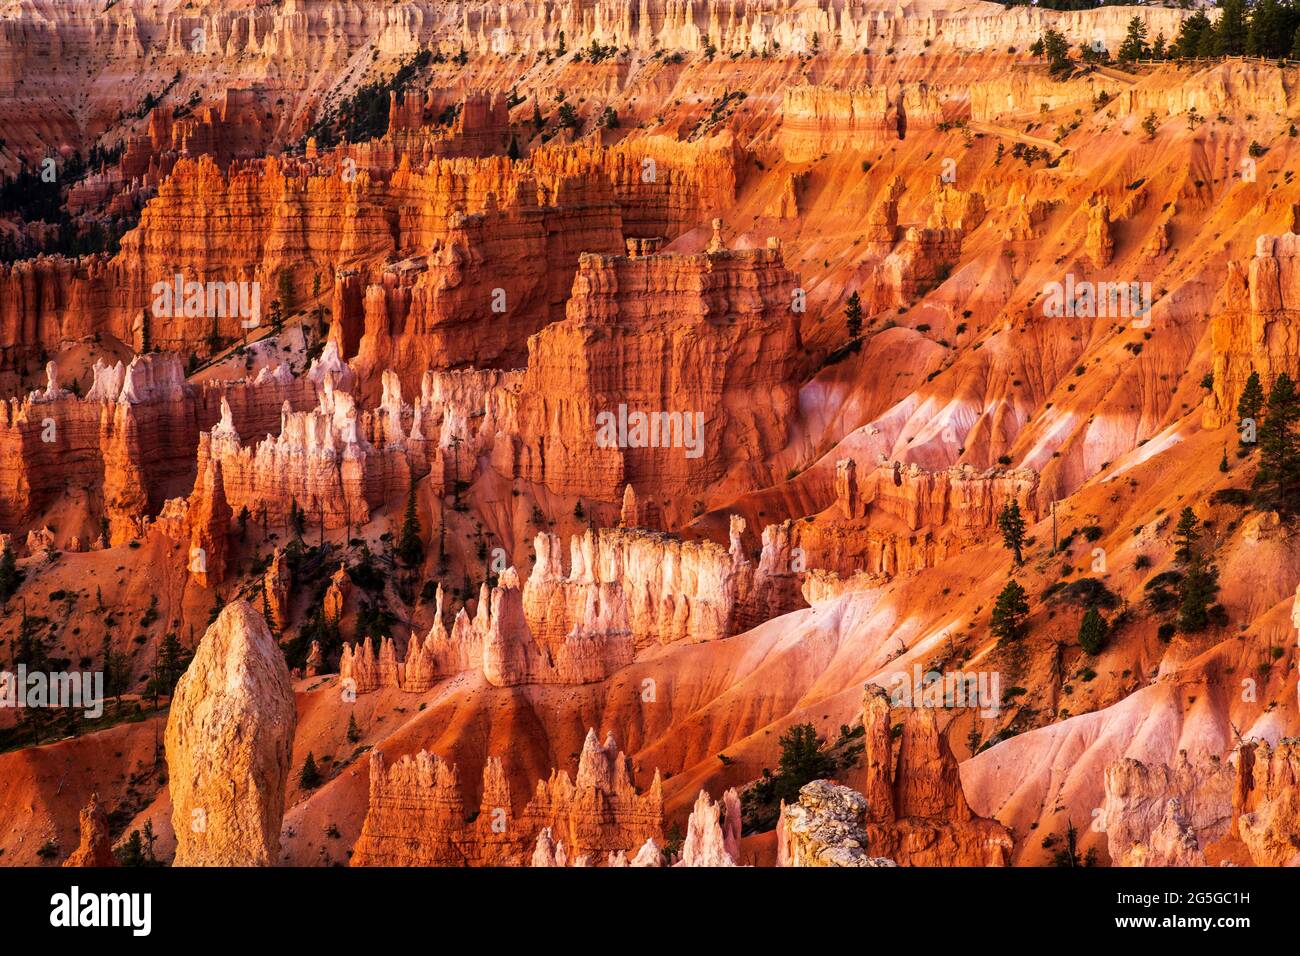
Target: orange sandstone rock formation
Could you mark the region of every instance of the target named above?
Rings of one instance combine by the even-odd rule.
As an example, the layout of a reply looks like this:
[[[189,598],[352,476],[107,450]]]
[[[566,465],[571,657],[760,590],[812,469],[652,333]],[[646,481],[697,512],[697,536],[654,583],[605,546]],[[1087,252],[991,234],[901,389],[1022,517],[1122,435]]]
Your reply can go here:
[[[964,548],[985,540],[996,527],[997,516],[1008,502],[1015,501],[1030,523],[1036,518],[1038,475],[1027,469],[991,469],[981,472],[967,465],[931,472],[918,466],[881,462],[861,478],[854,458],[837,461],[834,486],[835,505],[811,523],[795,523],[794,532],[799,546],[805,549],[811,566],[848,573],[858,572],[893,574],[930,567]]]
[[[1225,835],[1231,822],[1233,772],[1226,762],[1218,761],[1194,767],[1185,752],[1181,752],[1174,766],[1148,766],[1134,759],[1125,759],[1106,768],[1102,820],[1112,864],[1126,866],[1180,866],[1205,864],[1204,848]]]
[[[57,371],[51,364],[47,388],[0,406],[0,446],[8,450],[0,470],[0,517],[10,528],[33,520],[67,494],[85,493],[92,507],[83,517],[86,538],[99,535],[99,517],[108,521],[110,544],[141,536],[150,518],[159,515],[168,499],[178,491],[191,498],[199,453],[199,434],[225,414],[228,421],[246,428],[266,427],[268,408],[302,404],[308,394],[314,394],[310,383],[282,372],[261,374],[247,381],[214,383],[196,387],[186,383],[180,361],[173,355],[149,354],[137,357],[128,365],[95,363],[92,383],[83,398],[58,385]],[[194,499],[196,521],[221,520],[198,512],[216,505],[209,488]],[[211,477],[200,473],[199,486]]]
[[[288,562],[286,550],[282,547],[276,547],[263,580],[263,588],[270,617],[269,623],[279,632],[283,632],[288,622],[289,609],[288,604],[292,574]]]
[[[860,767],[845,774],[845,782],[865,796],[867,848],[903,865],[946,865],[1001,866],[1010,864],[1011,837],[1001,824],[973,813],[966,799],[951,749],[939,730],[934,712],[926,707],[908,708],[901,718],[902,734],[894,735],[895,715],[891,714],[890,697],[880,686],[868,685],[864,694],[863,715],[865,748]]]
[[[738,864],[741,829],[741,806],[737,791],[731,787],[716,804],[704,790],[700,792],[688,821],[680,858],[674,865],[681,867],[733,867]]]
[[[63,867],[110,867],[117,866],[117,861],[113,855],[108,823],[107,813],[99,799],[98,793],[94,793],[86,807],[80,811],[80,845],[63,863]]]
[[[672,499],[720,480],[727,471],[764,458],[785,444],[794,408],[799,339],[794,302],[795,277],[785,267],[778,249],[636,257],[583,255],[566,316],[530,340],[528,366],[513,406],[513,445],[493,453],[501,471],[543,484],[558,492],[618,503],[626,484],[656,488],[656,493]],[[566,442],[538,440],[553,421],[565,431]]]
[[[237,601],[227,605],[203,637],[191,663],[175,689],[165,735],[173,824],[177,841],[175,866],[266,866],[277,860],[296,715],[287,666],[262,617],[247,602]]]
[[[1209,428],[1237,422],[1237,403],[1250,373],[1257,373],[1266,391],[1281,371],[1295,378],[1300,372],[1300,342],[1296,337],[1297,313],[1300,307],[1300,236],[1288,233],[1277,236],[1260,235],[1256,242],[1254,255],[1244,267],[1231,261],[1222,294],[1223,308],[1212,317],[1211,330],[1213,353],[1213,393],[1206,398],[1205,421]]]
[[[626,854],[636,852],[637,865],[651,865],[647,841],[661,841],[662,798],[658,774],[645,794],[638,794],[631,782],[628,763],[610,734],[603,746],[592,729],[583,747],[575,780],[564,771],[554,771],[548,780],[538,782],[533,798],[519,811],[513,805],[500,760],[491,759],[485,764],[479,813],[467,824],[458,776],[454,767],[424,751],[386,767],[382,752],[371,752],[369,811],[350,863],[355,866],[394,865],[525,865],[563,866],[583,856],[591,863],[606,862],[611,855],[626,862]]]
[[[1256,866],[1293,866],[1300,862],[1300,747],[1294,739],[1284,739],[1275,748],[1265,744],[1246,743],[1239,750],[1236,782],[1233,792],[1231,833],[1245,845]]]
[[[515,569],[506,569],[495,587],[482,586],[474,617],[460,608],[449,631],[445,624],[441,586],[436,590],[433,626],[424,638],[411,637],[404,661],[398,662],[395,642],[388,637],[376,648],[370,639],[344,646],[339,673],[360,694],[388,686],[422,694],[439,678],[478,669],[497,687],[534,683],[588,683],[602,680],[631,662],[637,650],[683,641],[704,641],[727,637],[803,604],[787,526],[765,528],[758,566],[747,558],[741,540],[746,522],[733,516],[731,549],[708,542],[685,542],[637,529],[602,529],[571,538],[568,571],[564,566],[558,537],[544,532],[534,538],[535,560],[531,574],[521,589]]]

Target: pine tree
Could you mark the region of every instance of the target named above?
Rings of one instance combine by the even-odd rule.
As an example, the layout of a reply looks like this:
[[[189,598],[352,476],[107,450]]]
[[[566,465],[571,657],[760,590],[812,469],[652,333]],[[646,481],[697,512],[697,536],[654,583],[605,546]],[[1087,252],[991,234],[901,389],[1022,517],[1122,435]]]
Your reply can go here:
[[[1291,518],[1300,506],[1300,438],[1294,428],[1300,417],[1300,398],[1290,377],[1284,371],[1277,378],[1269,394],[1263,421],[1258,428],[1258,441],[1260,452],[1260,465],[1254,481],[1259,503],[1264,506],[1276,510],[1285,517]]]
[[[507,154],[508,158],[513,161],[518,161],[521,156],[520,149],[516,137],[512,132],[510,142],[508,147]]]
[[[1142,19],[1133,15],[1128,24],[1126,37],[1118,50],[1118,58],[1120,62],[1130,62],[1145,58],[1149,52],[1147,41],[1147,29]]]
[[[1272,29],[1276,16],[1276,0],[1258,0],[1249,11],[1247,19],[1247,28],[1245,44],[1245,53],[1250,56],[1258,56],[1265,55],[1264,50],[1267,43],[1266,34]]]
[[[1101,63],[1108,63],[1110,59],[1110,50],[1095,40],[1090,43],[1081,43],[1078,49],[1080,58],[1086,63],[1092,64]]]
[[[306,790],[316,789],[322,782],[322,778],[315,762],[313,753],[309,751],[301,769],[298,782],[301,789]]]
[[[304,532],[305,526],[305,511],[297,504],[296,497],[291,499],[291,505],[289,515],[289,522],[292,529],[297,537],[301,538]]]
[[[791,802],[798,799],[799,790],[810,781],[834,775],[836,769],[835,759],[823,751],[824,740],[818,736],[814,727],[810,722],[791,726],[778,740],[781,751],[775,787],[775,798]]]
[[[41,626],[49,622],[29,616],[24,605],[21,616],[15,650],[13,656],[15,664],[24,664],[28,672],[47,672],[53,669],[49,657],[50,638],[42,635]],[[33,744],[40,744],[46,726],[53,721],[53,712],[47,707],[22,707],[19,712],[19,723],[30,730]]]
[[[125,843],[113,852],[120,866],[125,867],[143,867],[145,863],[142,838],[139,830],[133,830]]]
[[[1078,634],[1078,640],[1081,647],[1090,655],[1097,655],[1103,647],[1108,633],[1108,623],[1095,606],[1087,609],[1081,622]]]
[[[145,864],[150,866],[157,865],[155,850],[155,845],[157,837],[153,829],[152,821],[146,820],[144,824],[143,837],[144,854]]]
[[[849,297],[844,311],[846,318],[846,325],[850,339],[856,339],[860,336],[862,327],[862,312],[860,294],[855,290]]]
[[[288,271],[282,271],[278,277],[278,299],[286,313],[292,311],[296,302],[296,294],[294,289],[292,273]]]
[[[1014,578],[1010,578],[999,594],[992,612],[990,625],[991,631],[1002,643],[1018,641],[1028,633],[1028,623],[1029,609],[1025,591]]]
[[[1015,564],[1019,566],[1023,564],[1023,548],[1025,537],[1026,525],[1016,500],[1012,498],[1004,507],[998,517],[998,526],[1002,533],[1005,546],[1014,553]]]
[[[581,521],[585,519],[586,514],[580,499],[575,505],[573,513],[574,518]]]
[[[6,602],[17,590],[21,582],[21,576],[16,565],[16,561],[13,546],[5,548],[0,558],[0,602]]]
[[[151,693],[155,696],[172,694],[177,683],[187,668],[191,657],[174,633],[167,633],[160,645],[150,686]]]
[[[396,550],[399,557],[408,568],[415,567],[422,563],[424,556],[424,547],[421,538],[421,528],[418,513],[415,481],[412,479],[408,492],[406,507]]]
[[[1175,562],[1184,570],[1178,584],[1178,630],[1184,633],[1195,633],[1205,630],[1211,621],[1212,608],[1219,589],[1217,569],[1204,558],[1198,545],[1201,535],[1195,514],[1190,507],[1184,507],[1175,531]]]
[[[16,647],[13,656],[15,664],[21,663],[26,665],[28,671],[51,671],[49,664],[49,637],[42,634],[41,626],[48,623],[45,619],[32,617],[27,612],[24,601],[24,606],[21,612],[18,633],[15,639]]]
[[[1039,40],[1031,46],[1031,54],[1035,56],[1045,56],[1049,66],[1049,72],[1054,76],[1067,72],[1073,65],[1069,57],[1069,43],[1063,34],[1053,29],[1048,29]]]
[[[1212,47],[1215,56],[1239,56],[1245,53],[1247,36],[1246,11],[1245,0],[1222,0],[1220,17],[1213,29],[1214,37]]]
[[[1250,55],[1274,58],[1288,56],[1291,50],[1294,35],[1300,22],[1300,10],[1288,0],[1260,0],[1251,8],[1246,43],[1246,52]]]
[[[1196,555],[1179,583],[1179,601],[1178,630],[1183,633],[1195,633],[1205,630],[1211,622],[1213,605],[1219,589],[1217,568],[1206,563],[1201,556]]]
[[[346,738],[351,744],[356,742],[361,738],[361,733],[355,719],[355,715],[350,715],[348,725],[346,731]]]
[[[1198,58],[1212,58],[1220,55],[1218,51],[1218,39],[1215,25],[1211,24],[1200,33],[1195,50],[1192,55]]]
[[[1067,822],[1066,842],[1064,847],[1055,851],[1053,855],[1053,865],[1057,867],[1075,868],[1096,866],[1096,848],[1089,849],[1086,854],[1081,857],[1078,851],[1078,837],[1077,830],[1072,821]]]
[[[534,102],[534,108],[532,121],[535,128],[540,129],[544,126],[544,122],[537,99],[535,97]]]
[[[1237,405],[1237,412],[1242,433],[1245,431],[1244,423],[1248,418],[1254,425],[1253,431],[1257,430],[1265,398],[1258,372],[1252,371],[1245,384]],[[1241,448],[1253,451],[1256,441],[1246,442],[1239,437],[1239,444]]]
[[[1179,33],[1174,42],[1171,51],[1173,56],[1180,59],[1190,59],[1197,56],[1204,35],[1212,30],[1212,25],[1208,17],[1204,12],[1198,11],[1182,21]]]
[[[122,662],[118,654],[112,648],[111,636],[106,628],[101,645],[101,671],[103,675],[105,697],[117,697],[123,692],[125,683]]]
[[[1193,510],[1189,507],[1185,507],[1181,513],[1175,532],[1175,549],[1174,560],[1181,565],[1188,565],[1194,558],[1196,551],[1195,546],[1200,537],[1198,527],[1199,523]]]

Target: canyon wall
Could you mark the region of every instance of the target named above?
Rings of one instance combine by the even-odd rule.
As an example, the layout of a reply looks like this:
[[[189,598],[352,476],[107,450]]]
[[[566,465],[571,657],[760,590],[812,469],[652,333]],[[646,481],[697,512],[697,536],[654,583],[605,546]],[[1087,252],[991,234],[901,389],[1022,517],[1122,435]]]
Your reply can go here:
[[[268,435],[254,445],[244,445],[226,404],[221,421],[210,431],[207,451],[220,466],[225,498],[237,514],[245,507],[252,516],[287,527],[294,504],[305,513],[307,520],[329,529],[356,527],[368,522],[371,507],[402,495],[412,479],[404,447],[396,442],[371,443],[362,428],[374,418],[359,413],[352,395],[334,388],[332,379],[325,380],[316,409],[293,411],[286,401],[277,435]]]
[[[381,140],[298,156],[220,161],[209,151],[179,155],[158,183],[115,257],[40,257],[0,268],[0,358],[11,368],[37,354],[42,345],[106,334],[143,352],[150,346],[184,352],[199,349],[215,334],[229,343],[267,321],[273,299],[289,294],[284,311],[328,293],[343,359],[358,357],[362,374],[392,367],[411,388],[429,366],[512,366],[523,361],[527,337],[563,315],[581,253],[623,252],[625,236],[672,237],[706,222],[732,202],[740,155],[729,132],[690,144],[644,136],[613,147],[552,145],[514,163],[503,156],[450,156],[455,150],[408,151],[409,130]],[[171,284],[178,275],[184,282],[240,284],[249,316],[232,307],[160,305],[158,283]]]
[[[1226,761],[1215,761],[1205,765],[1193,765],[1185,752],[1181,751],[1175,764],[1150,766],[1128,758],[1106,768],[1102,815],[1111,863],[1120,866],[1172,866],[1206,865],[1204,849],[1225,835],[1231,825],[1234,772]]]
[[[1267,743],[1248,743],[1239,748],[1236,784],[1233,791],[1231,834],[1244,844],[1255,866],[1294,866],[1300,863],[1300,748],[1294,738],[1287,738],[1272,747]]]
[[[620,619],[628,621],[636,649],[684,640],[705,641],[730,636],[800,605],[789,546],[788,527],[770,526],[764,530],[764,543],[757,568],[746,556],[741,541],[745,526],[744,520],[733,516],[729,551],[710,541],[686,542],[639,530],[603,529],[570,539],[568,573],[564,569],[559,539],[549,534],[538,535],[534,543],[536,561],[524,589],[525,615],[534,634],[551,644],[572,631],[586,627],[593,609],[610,600],[621,604]]]
[[[1294,379],[1300,374],[1300,236],[1288,233],[1277,236],[1262,235],[1257,238],[1254,257],[1244,266],[1236,262],[1229,263],[1228,274],[1221,296],[1222,308],[1213,315],[1210,324],[1213,353],[1213,390],[1206,400],[1204,421],[1211,429],[1227,424],[1239,425],[1237,404],[1250,373],[1257,372],[1266,395],[1279,373],[1286,372]]]
[[[1172,766],[1149,766],[1127,758],[1106,769],[1103,816],[1112,865],[1126,866],[1206,866],[1225,862],[1257,866],[1294,866],[1300,859],[1297,809],[1300,804],[1300,766],[1293,738],[1284,738],[1275,745],[1253,739],[1239,743],[1231,754],[1194,763],[1181,751]]]
[[[1038,519],[1037,474],[1030,470],[997,468],[980,471],[966,464],[931,473],[916,465],[882,462],[859,478],[856,460],[844,459],[837,463],[834,505],[811,522],[798,522],[793,526],[797,544],[805,550],[809,566],[850,574],[861,572],[888,575],[930,567],[962,549],[986,540],[989,533],[996,531],[998,514],[1008,502],[1015,500],[1029,525]]]
[[[785,268],[779,248],[726,252],[717,238],[710,251],[696,255],[582,256],[565,319],[550,325],[530,341],[527,371],[509,409],[512,445],[495,449],[494,461],[501,472],[546,485],[558,493],[619,502],[626,484],[670,498],[686,495],[720,480],[729,468],[761,460],[784,446],[795,409],[800,340],[792,304],[796,278]],[[568,437],[564,443],[539,439],[558,424]]]
[[[500,759],[490,757],[484,767],[479,813],[468,824],[457,769],[425,750],[387,765],[380,750],[371,753],[369,808],[350,866],[448,866],[523,865],[532,855],[543,835],[553,865],[559,843],[568,849],[559,856],[586,857],[594,864],[612,855],[636,854],[648,841],[662,842],[662,794],[658,773],[645,793],[638,793],[630,778],[629,763],[610,734],[602,745],[594,730],[589,731],[583,746],[575,779],[562,769],[537,782],[534,794],[522,808],[516,811]]]
[[[785,159],[794,163],[812,162],[826,154],[847,150],[864,151],[904,139],[908,133],[933,128],[945,123],[956,124],[970,118],[970,98],[966,90],[937,88],[921,83],[843,89],[824,85],[804,85],[786,90],[781,108],[782,122],[779,142]]]
[[[96,363],[92,382],[83,398],[59,386],[57,372],[51,362],[47,387],[0,406],[0,527],[12,530],[37,519],[44,510],[77,491],[91,498],[84,527],[66,529],[94,540],[100,533],[97,517],[106,521],[106,544],[117,544],[143,533],[146,518],[159,514],[166,499],[177,494],[188,496],[194,483],[200,432],[216,422],[224,406],[230,421],[250,431],[266,427],[271,411],[283,405],[300,406],[315,395],[311,382],[288,375],[286,370],[260,373],[255,379],[194,385],[187,383],[178,357],[160,354],[136,356],[129,365]]]

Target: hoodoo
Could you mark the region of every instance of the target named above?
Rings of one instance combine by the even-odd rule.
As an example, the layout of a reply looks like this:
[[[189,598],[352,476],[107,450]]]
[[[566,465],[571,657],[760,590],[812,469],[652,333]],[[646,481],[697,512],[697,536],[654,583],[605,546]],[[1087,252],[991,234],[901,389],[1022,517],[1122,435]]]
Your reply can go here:
[[[237,601],[225,607],[203,637],[188,668],[177,683],[165,735],[173,825],[177,843],[174,866],[267,866],[278,859],[296,717],[288,668],[263,619],[247,602]]]

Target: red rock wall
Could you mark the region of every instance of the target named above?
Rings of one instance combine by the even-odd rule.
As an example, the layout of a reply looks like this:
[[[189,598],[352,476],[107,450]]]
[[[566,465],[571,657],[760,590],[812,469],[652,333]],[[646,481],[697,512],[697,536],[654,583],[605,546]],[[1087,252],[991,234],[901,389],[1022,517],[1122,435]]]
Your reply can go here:
[[[1257,371],[1266,394],[1278,374],[1285,371],[1294,379],[1300,372],[1300,236],[1290,233],[1277,236],[1262,235],[1257,240],[1255,256],[1244,267],[1231,262],[1220,300],[1224,307],[1210,319],[1213,354],[1213,392],[1205,401],[1205,425],[1212,428],[1239,423],[1236,406],[1249,375]]]
[[[849,574],[859,572],[891,574],[931,567],[965,547],[985,542],[989,533],[997,528],[997,517],[1008,501],[1016,500],[1028,524],[1038,519],[1038,476],[1030,470],[991,469],[981,472],[965,465],[931,473],[917,466],[882,463],[859,479],[856,461],[847,458],[838,463],[835,482],[836,504],[810,523],[800,521],[793,526],[797,543],[806,553],[808,566]]]
[[[977,816],[966,801],[958,772],[957,762],[939,729],[934,711],[923,707],[891,709],[888,693],[874,685],[868,685],[863,706],[865,748],[859,767],[846,773],[844,782],[866,796],[868,848],[872,855],[886,857],[906,866],[1008,866],[1012,844],[1010,833],[996,821]],[[902,732],[895,736],[894,725],[901,722]]]
[[[287,402],[293,407],[314,399],[314,386],[306,379],[295,379],[284,370],[260,373],[256,379],[195,386],[186,383],[178,357],[153,353],[135,358],[129,366],[96,364],[92,385],[82,399],[54,384],[22,400],[9,400],[0,411],[0,445],[6,452],[0,465],[0,526],[11,530],[37,518],[42,511],[76,489],[89,495],[90,517],[102,514],[110,520],[110,543],[120,543],[142,532],[142,520],[158,514],[169,497],[189,495],[194,482],[200,431],[216,423],[223,401],[230,407],[231,422],[253,433],[277,430],[281,408]]]
[[[795,278],[785,267],[778,249],[637,257],[587,255],[582,258],[565,320],[549,326],[530,341],[528,368],[513,408],[512,431],[519,435],[508,459],[494,458],[507,473],[545,484],[554,491],[618,503],[626,482],[667,497],[689,495],[721,478],[729,466],[760,460],[784,446],[795,409],[800,342],[792,300]],[[629,412],[704,414],[703,444],[697,457],[687,457],[685,447],[598,447],[597,414],[617,415],[620,404]],[[566,441],[538,439],[559,426]]]
[[[543,829],[567,847],[567,855],[603,861],[608,854],[634,852],[648,840],[662,841],[662,796],[658,773],[646,793],[639,794],[631,781],[628,762],[610,734],[603,746],[592,729],[585,740],[575,780],[564,771],[553,771],[548,780],[538,782],[532,800],[516,811],[500,759],[490,758],[484,768],[479,812],[472,822],[466,823],[465,803],[455,767],[424,751],[387,765],[380,750],[371,753],[369,809],[349,865],[358,866],[444,866],[525,865]]]

